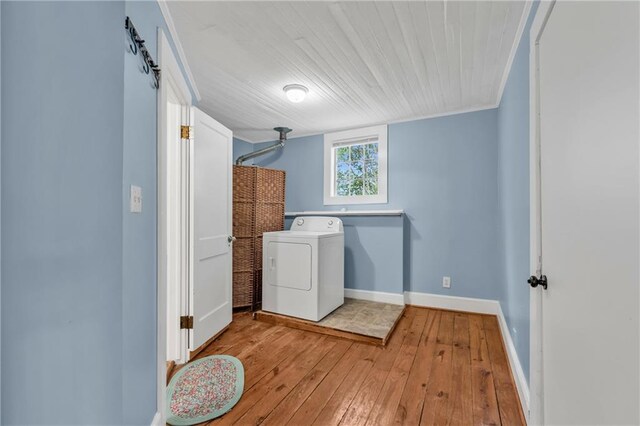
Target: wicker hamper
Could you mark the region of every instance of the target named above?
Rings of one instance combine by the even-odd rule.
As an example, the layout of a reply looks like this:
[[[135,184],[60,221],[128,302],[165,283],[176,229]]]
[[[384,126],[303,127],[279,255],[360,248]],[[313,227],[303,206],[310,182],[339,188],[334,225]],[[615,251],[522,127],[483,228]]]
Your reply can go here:
[[[235,166],[233,168],[233,231],[236,238],[233,249],[233,308],[240,308],[250,307],[254,310],[261,305],[262,269],[262,234],[266,232],[284,230],[285,189],[285,171],[269,169],[252,166]]]

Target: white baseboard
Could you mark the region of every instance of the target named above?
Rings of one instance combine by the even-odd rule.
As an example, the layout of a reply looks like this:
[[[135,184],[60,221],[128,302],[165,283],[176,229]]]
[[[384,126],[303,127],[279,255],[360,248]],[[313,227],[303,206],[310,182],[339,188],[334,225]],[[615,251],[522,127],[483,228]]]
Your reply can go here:
[[[413,292],[405,292],[405,303],[411,305],[444,309],[485,314],[497,315],[499,310],[499,302],[495,300],[471,298],[450,296]]]
[[[151,425],[152,426],[163,426],[162,417],[160,412],[156,412],[152,420]]]
[[[529,387],[504,316],[499,301],[495,300],[451,296],[414,292],[405,292],[404,296],[399,294],[349,289],[345,289],[345,297],[386,303],[401,304],[405,303],[410,305],[484,314],[496,315],[507,354],[511,371],[514,378],[525,418],[529,419]]]
[[[345,294],[345,297],[362,300],[401,305],[405,304],[404,297],[402,293],[392,293],[372,291],[361,290],[345,288],[344,290]]]
[[[500,306],[497,316],[499,325],[506,349],[510,367],[514,378],[522,407],[523,412],[528,423],[529,419],[530,393],[526,377],[515,348],[507,323]]]

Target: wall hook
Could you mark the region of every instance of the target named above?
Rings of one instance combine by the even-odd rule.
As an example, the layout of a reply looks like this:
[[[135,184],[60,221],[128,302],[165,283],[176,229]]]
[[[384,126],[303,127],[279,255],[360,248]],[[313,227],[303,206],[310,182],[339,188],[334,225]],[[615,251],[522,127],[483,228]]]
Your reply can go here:
[[[133,26],[130,26],[128,22],[126,20],[125,24],[125,28],[128,30],[131,41],[129,45],[131,52],[135,55],[137,55],[138,51],[138,49],[136,41],[136,34],[134,31]]]
[[[143,65],[142,69],[144,73],[148,75],[152,70],[154,81],[152,85],[155,89],[159,89],[160,79],[160,68],[155,63],[145,45],[145,40],[140,37],[130,18],[126,16],[125,23],[125,28],[128,32],[131,40],[129,44],[132,53],[136,56],[139,51],[143,60]]]

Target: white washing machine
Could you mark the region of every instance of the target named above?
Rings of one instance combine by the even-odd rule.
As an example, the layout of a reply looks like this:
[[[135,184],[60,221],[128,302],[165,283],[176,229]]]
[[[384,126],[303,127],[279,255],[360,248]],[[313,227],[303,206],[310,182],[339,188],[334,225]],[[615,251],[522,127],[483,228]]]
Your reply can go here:
[[[262,310],[313,321],[317,322],[344,303],[344,237],[342,220],[334,217],[297,217],[293,222],[289,231],[269,232],[263,234],[263,287]]]

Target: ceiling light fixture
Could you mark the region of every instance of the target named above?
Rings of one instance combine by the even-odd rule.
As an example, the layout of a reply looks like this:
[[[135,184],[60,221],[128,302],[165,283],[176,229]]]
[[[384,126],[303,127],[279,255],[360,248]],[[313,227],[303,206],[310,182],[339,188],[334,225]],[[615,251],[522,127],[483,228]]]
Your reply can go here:
[[[294,103],[298,103],[302,102],[305,98],[308,92],[307,87],[299,84],[289,84],[291,85],[286,85],[283,89],[289,101]]]

